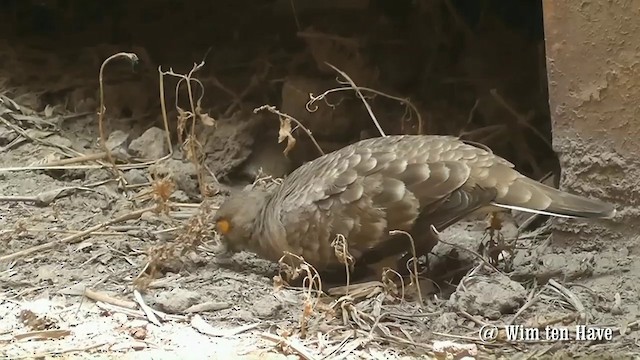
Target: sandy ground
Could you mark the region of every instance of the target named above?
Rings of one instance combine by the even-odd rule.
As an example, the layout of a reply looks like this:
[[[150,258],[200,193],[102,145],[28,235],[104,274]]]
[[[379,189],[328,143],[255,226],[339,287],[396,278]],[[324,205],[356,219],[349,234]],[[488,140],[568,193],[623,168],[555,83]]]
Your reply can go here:
[[[151,245],[166,242],[166,229],[180,228],[198,209],[181,207],[167,215],[147,213],[141,217],[106,227],[83,238],[3,261],[0,282],[2,289],[0,308],[0,345],[6,358],[120,358],[124,356],[156,358],[300,358],[390,358],[429,356],[444,340],[472,346],[471,352],[490,357],[537,356],[541,354],[635,353],[637,348],[638,283],[640,261],[633,251],[633,242],[620,242],[606,252],[581,244],[580,249],[555,248],[543,228],[520,238],[507,272],[497,272],[460,248],[441,245],[436,253],[457,258],[466,272],[461,283],[439,292],[432,286],[423,285],[427,305],[421,310],[411,301],[400,301],[378,287],[368,299],[355,296],[350,304],[361,308],[343,321],[341,313],[317,305],[308,329],[313,331],[302,340],[299,323],[306,297],[301,289],[274,288],[275,266],[244,252],[229,259],[217,256],[206,243],[187,257],[186,265],[154,281],[142,296],[147,305],[159,311],[158,319],[151,319],[137,306],[132,282],[148,260],[146,252]],[[38,245],[54,242],[144,206],[130,193],[119,192],[108,169],[43,170],[13,169],[1,171],[0,193],[5,197],[0,204],[1,255],[8,255]],[[580,341],[482,344],[477,335],[482,324],[511,324],[572,328],[577,322],[612,328],[613,341]],[[55,148],[29,140],[9,147],[0,154],[2,168],[23,167],[56,152]],[[475,250],[483,238],[484,222],[461,224],[447,231],[442,238]],[[3,139],[18,137],[7,124],[21,125],[10,118],[1,128]],[[70,133],[61,131],[44,140],[72,137]],[[8,196],[37,197],[44,203],[26,201]],[[370,302],[378,303],[378,327]],[[504,235],[513,236],[513,227],[506,221]],[[335,309],[336,297],[323,300]],[[204,311],[188,308],[198,304],[208,307]],[[68,192],[55,191],[64,188],[76,189]],[[82,296],[87,288],[94,295]]]

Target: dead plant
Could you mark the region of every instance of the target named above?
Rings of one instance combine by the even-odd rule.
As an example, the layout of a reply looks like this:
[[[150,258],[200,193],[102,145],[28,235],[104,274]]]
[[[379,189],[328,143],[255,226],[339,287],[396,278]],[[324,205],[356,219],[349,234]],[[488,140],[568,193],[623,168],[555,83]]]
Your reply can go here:
[[[299,323],[301,337],[305,337],[308,331],[308,322],[319,302],[322,291],[322,280],[317,270],[302,257],[289,252],[285,252],[278,262],[280,266],[280,271],[286,278],[279,275],[274,278],[274,283],[276,287],[282,287],[282,284],[286,284],[297,279],[303,274],[302,287],[305,299],[303,305],[303,309]]]
[[[208,193],[205,181],[205,169],[203,165],[205,158],[201,143],[197,136],[196,130],[199,122],[205,126],[216,127],[216,121],[208,113],[204,112],[201,105],[205,91],[203,83],[192,76],[205,65],[204,60],[198,64],[194,64],[192,68],[186,75],[177,73],[171,70],[164,72],[159,68],[160,77],[167,76],[177,77],[179,79],[175,88],[175,107],[178,113],[177,118],[178,140],[181,143],[187,158],[195,167],[199,186],[200,193],[204,196]],[[188,110],[183,109],[179,104],[180,94],[182,84],[186,84],[187,95],[189,103]],[[194,82],[200,89],[199,97],[195,99],[193,86]],[[161,82],[161,97],[164,97],[163,87]]]
[[[331,245],[334,249],[334,253],[340,262],[345,266],[346,282],[346,294],[349,295],[350,275],[354,268],[355,260],[353,256],[349,253],[348,248],[348,244],[345,237],[341,234],[337,234],[335,239],[332,241]]]
[[[204,202],[200,207],[200,212],[191,218],[174,241],[152,247],[148,251],[148,260],[143,269],[134,280],[134,285],[140,290],[146,290],[153,279],[157,277],[164,265],[169,262],[180,258],[190,251],[194,251],[204,240],[208,239],[215,233],[211,219],[213,209],[208,202]],[[163,191],[169,186],[163,183],[157,187]],[[159,193],[156,197],[163,197]]]

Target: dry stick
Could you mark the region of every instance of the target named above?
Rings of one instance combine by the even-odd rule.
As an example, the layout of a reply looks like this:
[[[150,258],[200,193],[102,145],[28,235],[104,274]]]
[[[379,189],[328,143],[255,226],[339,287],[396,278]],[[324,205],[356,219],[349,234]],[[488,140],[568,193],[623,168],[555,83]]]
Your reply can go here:
[[[578,297],[568,289],[553,279],[549,279],[547,286],[564,296],[580,315],[580,320],[587,321],[587,315],[588,315],[584,306]]]
[[[31,136],[23,129],[0,116],[0,121],[2,122],[10,128],[15,131],[23,137],[36,143],[57,148],[65,152],[65,154],[70,153],[75,154],[79,156],[83,156],[85,155],[69,147],[52,142],[41,139],[36,138]]]
[[[98,112],[98,118],[100,141],[100,145],[106,154],[106,158],[112,166],[115,175],[119,176],[118,170],[112,157],[111,153],[106,144],[106,139],[107,139],[104,127],[104,115],[106,111],[106,108],[104,104],[104,84],[103,80],[104,76],[104,69],[107,63],[119,57],[123,57],[129,60],[134,64],[138,62],[139,60],[137,55],[133,53],[120,52],[108,57],[101,65],[99,73],[99,87],[100,105],[100,109]]]
[[[134,290],[133,293],[134,293],[134,297],[137,303],[140,308],[144,313],[149,321],[150,322],[154,324],[154,325],[161,326],[161,324],[153,309],[147,305],[142,297],[142,296],[138,290]]]
[[[76,157],[68,158],[50,162],[45,165],[50,166],[57,166],[68,165],[88,161],[101,160],[108,156],[106,152],[99,152],[101,153],[89,154]]]
[[[274,106],[270,105],[263,105],[253,110],[254,113],[258,113],[260,111],[265,110],[278,115],[287,119],[295,123],[297,127],[301,128],[308,136],[316,147],[318,151],[319,151],[321,155],[326,155],[316,140],[313,136],[311,131],[301,124],[298,120],[291,116],[281,112]]]
[[[234,98],[231,104],[224,112],[223,117],[227,117],[231,116],[236,107],[240,107],[243,100],[245,98],[263,81],[267,78],[270,68],[269,66],[264,66],[264,69],[261,73],[253,74],[247,87],[238,95],[234,95],[233,98]],[[214,77],[215,81],[219,83],[218,79]]]
[[[290,4],[298,32],[299,31],[301,30],[301,25],[299,20],[294,2],[294,0],[290,0]]]
[[[412,260],[413,264],[413,275],[415,278],[415,283],[418,295],[420,306],[424,306],[424,303],[421,292],[419,281],[418,271],[417,264],[417,254],[414,240],[412,236],[408,232],[401,230],[394,230],[390,231],[390,235],[403,234],[409,238],[411,246],[413,258]]]
[[[89,288],[85,288],[83,295],[88,298],[92,300],[97,302],[101,302],[121,307],[133,310],[138,310],[138,304],[130,301],[114,298],[103,293],[97,292]]]
[[[292,339],[290,340],[282,337],[275,334],[265,332],[261,334],[261,337],[268,340],[280,345],[285,345],[293,350],[301,357],[306,360],[315,360],[316,358],[304,345],[299,342]]]
[[[418,134],[423,134],[423,120],[420,113],[417,108],[408,98],[404,98],[391,95],[371,88],[365,87],[356,87],[361,91],[365,91],[397,101],[404,105],[408,106],[416,114],[418,121]],[[315,112],[317,109],[317,105],[315,109],[311,109],[310,105],[314,104],[317,101],[325,99],[327,95],[332,93],[341,91],[352,90],[352,87],[341,87],[328,90],[317,96],[313,96],[313,94],[310,94],[310,101],[306,105],[306,110],[310,112]]]
[[[157,161],[164,159],[169,158],[173,155],[173,149],[171,141],[171,137],[169,127],[168,117],[166,107],[166,103],[164,85],[164,75],[161,69],[161,66],[158,67],[159,77],[159,92],[160,102],[163,120],[164,125],[165,129],[165,138],[169,150],[169,154]]]
[[[343,76],[356,93],[359,98],[361,99],[369,114],[371,118],[378,130],[382,137],[386,136],[386,135],[373,112],[372,109],[366,100],[364,96],[358,87],[352,79],[343,71],[339,69],[333,65],[327,62],[324,63],[332,68],[342,76]],[[343,82],[338,81],[342,84]]]
[[[81,240],[81,239],[95,231],[99,230],[113,224],[128,220],[137,218],[146,212],[155,210],[158,206],[154,205],[154,206],[141,209],[132,212],[94,226],[76,234],[69,236],[47,243],[35,246],[7,255],[0,257],[0,261],[12,260],[16,258],[32,254],[33,253],[54,248],[56,245],[68,243],[73,243]]]
[[[27,228],[23,230],[18,229],[0,230],[0,235],[24,231],[24,233],[41,233],[43,232],[63,234],[76,234],[81,231],[54,229]],[[110,231],[101,232],[97,231],[92,233],[92,235],[97,236],[113,236],[122,235],[123,231],[114,231],[108,232]]]
[[[466,130],[467,127],[471,125],[471,123],[473,120],[476,110],[480,103],[480,99],[476,99],[476,100],[469,113],[467,121],[460,131],[458,136],[461,138],[465,136],[468,132]]]

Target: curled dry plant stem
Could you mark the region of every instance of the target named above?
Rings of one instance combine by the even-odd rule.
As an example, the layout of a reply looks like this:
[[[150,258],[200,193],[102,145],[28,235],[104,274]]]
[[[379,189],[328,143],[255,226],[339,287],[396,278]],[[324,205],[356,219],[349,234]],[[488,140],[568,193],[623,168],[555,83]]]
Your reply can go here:
[[[385,268],[382,275],[382,282],[389,292],[392,289],[388,289],[388,284],[387,280],[389,280],[389,282],[393,282],[387,274],[389,273],[393,274],[399,279],[401,286],[401,302],[405,302],[405,283],[403,278],[396,270],[389,268]]]
[[[346,282],[346,295],[349,295],[349,291],[351,271],[354,262],[354,258],[348,251],[348,245],[345,237],[341,234],[337,234],[336,238],[332,242],[331,244],[334,250],[335,255],[339,258],[340,262],[345,266]]]
[[[104,71],[106,64],[115,59],[120,57],[125,58],[132,62],[132,64],[136,64],[139,60],[138,56],[133,53],[120,52],[108,57],[101,65],[99,73],[99,86],[100,108],[98,112],[98,120],[100,140],[100,145],[106,154],[106,159],[111,165],[115,175],[119,177],[118,170],[112,157],[111,153],[106,144],[107,139],[104,127],[104,117],[106,110],[104,99]]]
[[[201,194],[206,197],[206,186],[203,174],[203,168],[199,156],[199,152],[197,147],[198,141],[196,134],[196,122],[200,113],[199,109],[201,101],[204,96],[204,86],[200,80],[193,78],[193,74],[202,68],[205,64],[204,60],[199,63],[195,63],[187,75],[177,74],[171,68],[168,72],[163,72],[159,68],[160,76],[167,75],[179,78],[176,87],[176,108],[180,110],[177,104],[179,96],[179,90],[182,83],[186,83],[190,109],[190,113],[187,118],[191,117],[191,125],[189,133],[188,145],[189,149],[190,159],[196,168],[196,173]],[[201,87],[201,92],[198,101],[194,100],[194,95],[192,82],[196,83]],[[164,99],[164,91],[162,86],[162,96]],[[179,137],[182,135],[180,131]],[[180,124],[177,126],[180,128]]]
[[[269,105],[263,105],[253,110],[254,113],[265,110],[280,116],[293,122],[306,133],[317,149],[321,155],[326,155],[322,149],[312,134],[313,133],[309,130],[296,119],[293,117],[278,110],[275,106]]]
[[[302,257],[284,250],[283,256],[279,259],[278,263],[289,279],[296,279],[301,273],[305,274],[302,284],[303,292],[305,296],[304,306],[300,321],[300,328],[302,337],[306,336],[308,319],[312,314],[319,301],[322,291],[322,280],[317,270]],[[317,297],[314,298],[314,284],[317,289]],[[294,261],[289,262],[285,261],[286,259]]]
[[[420,306],[424,305],[419,282],[419,278],[417,264],[417,255],[414,238],[408,232],[401,230],[393,230],[389,231],[390,235],[402,234],[408,237],[410,241],[412,253],[412,271],[410,271],[412,277],[415,283],[416,288],[418,296]]]
[[[362,101],[368,112],[371,118],[382,137],[387,136],[378,121],[371,107],[360,90],[360,89],[350,77],[343,71],[339,69],[333,65],[327,62],[324,63],[333,69],[346,79],[347,83],[351,86],[358,96]],[[338,80],[339,83],[344,84],[343,81]]]
[[[423,120],[417,108],[408,98],[404,98],[391,95],[371,88],[365,87],[357,87],[358,90],[373,93],[373,94],[385,97],[389,99],[397,101],[411,109],[416,115],[418,121],[418,125],[417,134],[423,134]],[[336,88],[330,89],[317,96],[310,94],[310,99],[306,106],[306,110],[310,112],[315,112],[318,108],[315,102],[326,99],[326,96],[332,93],[337,92],[343,91],[352,90],[352,87],[340,87]],[[310,107],[315,104],[315,108]]]

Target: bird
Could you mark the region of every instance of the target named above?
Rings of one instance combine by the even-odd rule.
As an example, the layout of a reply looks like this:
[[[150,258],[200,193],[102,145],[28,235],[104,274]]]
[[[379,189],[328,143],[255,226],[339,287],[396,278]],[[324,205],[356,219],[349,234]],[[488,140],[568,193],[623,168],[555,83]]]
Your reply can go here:
[[[301,165],[270,190],[256,189],[239,191],[227,197],[214,215],[215,228],[228,252],[248,251],[268,260],[279,261],[287,252],[301,257],[319,271],[345,268],[344,260],[337,256],[333,241],[340,235],[344,237],[347,250],[355,264],[379,261],[383,257],[407,252],[411,243],[399,239],[396,229],[412,236],[417,251],[425,255],[438,243],[436,234],[473,213],[514,210],[568,218],[605,219],[614,217],[617,209],[609,203],[573,194],[545,185],[518,172],[512,163],[494,154],[490,149],[447,135],[389,135],[359,141]]]

